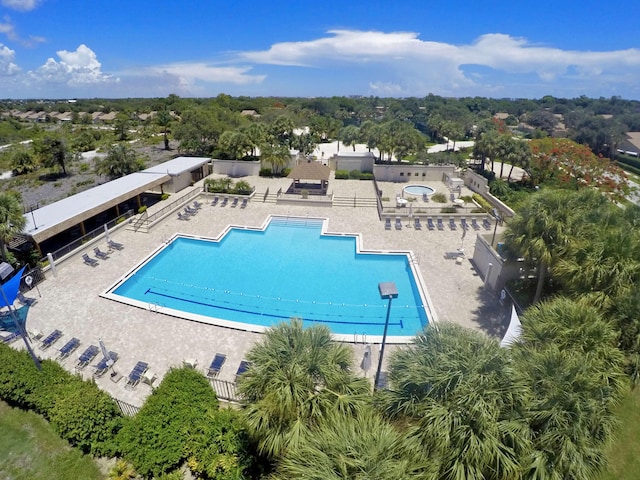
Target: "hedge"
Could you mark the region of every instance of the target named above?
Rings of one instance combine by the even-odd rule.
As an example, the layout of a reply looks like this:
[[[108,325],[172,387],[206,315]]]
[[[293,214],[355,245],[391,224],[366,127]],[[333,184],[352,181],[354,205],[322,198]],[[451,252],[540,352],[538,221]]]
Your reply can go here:
[[[336,170],[335,173],[335,179],[349,179],[349,171],[345,170]]]

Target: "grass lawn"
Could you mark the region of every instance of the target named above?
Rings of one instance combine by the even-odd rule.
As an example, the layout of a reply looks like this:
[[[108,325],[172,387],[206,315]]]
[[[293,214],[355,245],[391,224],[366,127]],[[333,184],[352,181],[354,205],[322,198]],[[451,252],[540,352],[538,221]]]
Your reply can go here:
[[[599,480],[637,480],[640,470],[640,387],[636,389],[627,393],[617,411],[618,424],[615,434],[615,439],[606,451],[608,466],[604,472],[600,475]]]
[[[4,402],[0,401],[0,479],[25,480],[80,479],[87,480],[104,478],[92,458],[69,446],[67,442],[59,438],[46,421],[38,415],[10,407]]]

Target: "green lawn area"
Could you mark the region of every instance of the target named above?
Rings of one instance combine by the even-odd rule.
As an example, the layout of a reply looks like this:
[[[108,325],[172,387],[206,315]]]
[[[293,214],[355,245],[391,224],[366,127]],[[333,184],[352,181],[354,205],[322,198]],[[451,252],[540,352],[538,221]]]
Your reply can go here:
[[[0,400],[0,479],[23,480],[84,479],[88,480],[104,478],[92,458],[69,446],[67,442],[59,438],[47,422],[42,417],[31,412],[26,412],[9,406]]]
[[[640,387],[626,394],[617,412],[618,425],[615,434],[615,439],[606,451],[606,456],[608,463],[608,468],[600,475],[599,480],[636,480],[640,471]]]

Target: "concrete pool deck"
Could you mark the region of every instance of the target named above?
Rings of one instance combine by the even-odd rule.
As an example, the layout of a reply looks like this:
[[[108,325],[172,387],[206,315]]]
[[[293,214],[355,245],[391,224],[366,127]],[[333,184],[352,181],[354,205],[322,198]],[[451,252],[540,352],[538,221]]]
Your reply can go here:
[[[125,273],[177,232],[216,238],[229,224],[260,227],[270,214],[328,218],[328,231],[361,234],[363,248],[371,250],[409,250],[413,253],[439,322],[449,322],[481,330],[498,338],[505,332],[510,311],[500,305],[496,292],[487,291],[470,261],[477,232],[469,229],[463,243],[468,255],[460,265],[446,256],[447,252],[454,252],[462,246],[461,230],[429,231],[425,226],[417,231],[404,220],[402,230],[386,230],[375,207],[330,207],[307,205],[280,205],[262,202],[262,195],[256,195],[246,208],[210,205],[210,197],[202,196],[203,208],[188,221],[179,220],[174,212],[145,234],[122,228],[110,234],[112,239],[124,245],[124,250],[110,252],[110,257],[93,268],[83,263],[81,253],[88,253],[93,258],[93,244],[57,266],[57,276],[47,272],[45,281],[38,285],[41,299],[34,288],[26,296],[38,300],[29,310],[27,330],[41,332],[46,335],[56,328],[65,334],[55,345],[44,351],[39,349],[39,342],[34,343],[35,352],[43,358],[55,358],[59,348],[72,337],[80,338],[81,346],[61,364],[72,372],[81,352],[90,344],[98,345],[98,339],[102,338],[107,348],[120,354],[113,368],[125,377],[139,360],[147,362],[159,381],[169,368],[182,365],[185,360],[195,360],[200,371],[206,369],[217,352],[228,356],[218,378],[232,382],[239,364],[253,344],[263,335],[185,320],[115,302],[98,296]],[[134,389],[125,388],[126,378],[114,383],[107,374],[96,382],[114,397],[139,407],[152,389],[142,382]],[[374,199],[373,184],[368,181],[332,180],[329,188],[335,195]],[[290,180],[244,177],[258,192],[286,190]],[[395,198],[406,184],[381,182],[384,197]],[[363,355],[365,343],[353,344],[355,369],[364,374],[358,367]],[[448,194],[446,187],[440,182],[426,182],[429,186]],[[97,359],[81,372],[85,379],[91,376]],[[372,363],[376,366],[378,348],[374,347]],[[107,243],[102,239],[96,245],[105,251]],[[162,202],[150,209],[149,213],[164,206]],[[170,196],[170,202],[188,192]],[[15,342],[13,347],[24,348],[22,342]],[[375,373],[372,367],[367,376],[371,378]],[[202,181],[192,188],[202,189]]]

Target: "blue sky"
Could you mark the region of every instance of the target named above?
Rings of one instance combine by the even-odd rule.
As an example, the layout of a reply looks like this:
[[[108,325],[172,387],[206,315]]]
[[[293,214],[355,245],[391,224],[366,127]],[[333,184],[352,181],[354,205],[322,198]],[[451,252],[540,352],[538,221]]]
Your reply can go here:
[[[314,96],[353,95],[398,97],[434,95],[539,98],[545,95],[570,98],[581,96],[640,99],[640,3],[636,0],[584,1],[477,1],[375,0],[260,1],[170,0],[139,1],[133,0],[0,0],[0,98],[164,97],[172,93],[184,97],[211,97],[223,93],[235,96]]]

